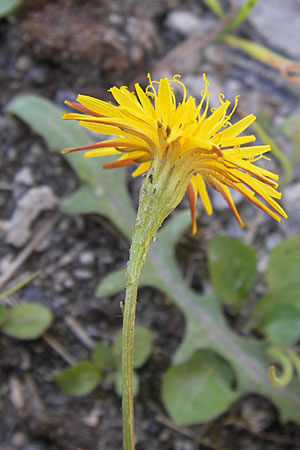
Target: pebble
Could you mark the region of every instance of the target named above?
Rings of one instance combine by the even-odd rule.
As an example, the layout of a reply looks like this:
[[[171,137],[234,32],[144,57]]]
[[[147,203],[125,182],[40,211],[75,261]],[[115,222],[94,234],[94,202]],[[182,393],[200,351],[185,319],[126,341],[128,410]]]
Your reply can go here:
[[[74,284],[73,278],[71,277],[67,271],[61,270],[62,271],[56,273],[54,279],[54,287],[55,291],[59,293],[64,291],[65,289],[69,289],[73,288]]]
[[[265,238],[265,245],[267,250],[270,251],[274,249],[282,240],[282,235],[279,233],[271,233],[273,234],[268,234]]]
[[[274,411],[272,407],[269,403],[264,401],[259,398],[254,398],[250,397],[245,400],[242,405],[241,415],[243,419],[249,427],[252,432],[257,433],[261,432],[271,425],[275,418]]]
[[[17,247],[22,247],[31,236],[31,224],[39,215],[43,211],[53,209],[57,204],[57,199],[53,193],[52,189],[48,186],[40,186],[38,187],[29,189],[19,200],[10,220],[6,222],[6,228],[7,232],[6,237],[6,242]]]
[[[95,260],[95,256],[93,252],[89,251],[85,251],[80,253],[79,252],[78,259],[79,263],[85,266],[91,266],[94,264]]]
[[[93,273],[90,271],[86,269],[75,269],[73,272],[74,277],[78,280],[84,281],[86,280],[90,280],[92,277],[93,279]]]
[[[45,66],[39,65],[41,66],[36,66],[32,68],[27,72],[26,77],[27,80],[32,82],[37,85],[42,85],[46,83],[48,81],[49,77],[49,72],[47,67]]]
[[[28,441],[27,437],[24,433],[20,432],[17,432],[12,436],[11,443],[14,447],[19,448],[23,448],[27,442]]]
[[[184,10],[177,10],[169,13],[166,18],[165,22],[165,26],[170,29],[180,34],[185,37],[189,36],[197,30],[201,30],[202,20],[190,11]]]
[[[22,72],[25,72],[29,70],[32,65],[32,61],[28,56],[24,55],[21,55],[16,61],[15,65],[16,69]]]
[[[16,173],[14,177],[14,182],[17,183],[22,184],[26,186],[31,186],[34,184],[34,180],[32,172],[30,168],[28,167],[23,167],[17,172]]]
[[[248,20],[256,32],[269,48],[279,51],[293,59],[298,60],[300,59],[300,46],[295,44],[300,41],[300,5],[299,0],[291,0],[283,2],[282,0],[274,0],[270,1],[264,1],[258,2],[249,15],[247,20]]]

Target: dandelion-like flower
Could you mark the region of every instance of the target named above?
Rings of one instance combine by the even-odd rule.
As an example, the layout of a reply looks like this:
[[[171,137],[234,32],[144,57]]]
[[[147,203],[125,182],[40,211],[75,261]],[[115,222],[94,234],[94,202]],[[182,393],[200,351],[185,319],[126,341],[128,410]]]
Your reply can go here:
[[[194,233],[196,230],[196,203],[199,196],[207,213],[212,214],[212,206],[207,189],[207,185],[220,192],[230,207],[240,225],[244,225],[231,197],[230,188],[234,189],[278,221],[288,216],[276,200],[281,199],[281,193],[276,191],[278,175],[254,164],[270,150],[270,145],[247,145],[256,140],[253,134],[241,135],[255,120],[255,116],[251,114],[232,124],[231,119],[237,107],[238,95],[230,111],[230,101],[224,99],[223,93],[219,95],[220,106],[209,112],[209,84],[204,74],[205,89],[201,92],[201,102],[196,106],[195,98],[186,96],[186,89],[178,74],[171,79],[164,78],[154,82],[148,74],[149,84],[144,92],[137,82],[133,93],[126,86],[110,88],[117,106],[85,95],[79,95],[76,102],[66,101],[66,104],[83,113],[65,113],[63,118],[79,120],[80,125],[100,134],[117,136],[116,138],[104,140],[88,146],[63,150],[64,153],[86,149],[85,157],[113,155],[119,157],[113,162],[103,165],[105,169],[133,165],[138,166],[131,176],[135,177],[149,171],[155,165],[160,166],[160,173],[165,172],[165,183],[163,189],[169,191],[165,201],[170,203],[168,214],[179,203],[186,191],[189,199]],[[174,92],[175,83],[183,88],[183,97],[181,102],[177,103]]]

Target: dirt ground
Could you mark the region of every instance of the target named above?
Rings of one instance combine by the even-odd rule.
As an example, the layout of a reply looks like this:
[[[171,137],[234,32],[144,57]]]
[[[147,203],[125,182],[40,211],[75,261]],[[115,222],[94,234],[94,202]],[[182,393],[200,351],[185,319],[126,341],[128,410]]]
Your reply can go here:
[[[169,68],[162,59],[188,35],[191,16],[195,18],[204,37],[219,26],[217,20],[201,1],[167,0],[153,0],[150,5],[144,0],[27,0],[18,12],[0,21],[0,146],[0,191],[1,223],[10,219],[21,197],[30,189],[48,186],[57,202],[34,221],[27,241],[18,246],[6,243],[4,233],[0,253],[0,271],[3,275],[9,265],[45,224],[53,222],[47,235],[14,274],[15,279],[42,268],[40,275],[9,301],[33,301],[50,307],[55,317],[53,325],[43,338],[31,342],[17,341],[0,334],[0,450],[66,450],[80,448],[87,450],[118,450],[122,448],[121,419],[121,402],[110,383],[103,383],[90,395],[80,398],[65,396],[51,380],[54,374],[68,366],[68,357],[78,360],[89,357],[90,351],[85,340],[77,332],[82,330],[91,339],[112,342],[122,323],[120,308],[122,294],[100,299],[95,297],[95,289],[102,277],[126,263],[129,245],[108,222],[96,216],[69,216],[59,211],[58,201],[74,191],[79,182],[72,170],[59,155],[48,152],[45,143],[24,124],[4,113],[3,109],[16,95],[26,93],[41,94],[61,106],[66,98],[72,100],[80,93],[108,99],[107,90],[114,84],[131,84],[136,80],[143,82],[148,71],[163,74],[181,73],[190,93],[195,96],[204,71],[211,81],[213,103],[221,91],[232,100],[240,92],[242,110],[256,114],[263,109],[268,112],[271,121],[278,127],[286,116],[298,110],[300,92],[299,88],[283,80],[276,71],[248,58],[221,43],[208,42]],[[167,416],[159,396],[161,378],[183,336],[184,319],[173,304],[152,288],[140,290],[137,321],[151,328],[154,334],[154,351],[146,365],[140,370],[141,388],[135,405],[137,450],[300,450],[300,428],[292,423],[280,425],[275,407],[256,394],[240,400],[221,417],[207,424],[185,428],[177,426]],[[250,241],[259,252],[261,266],[265,263],[265,254],[284,237],[300,231],[300,217],[295,213],[291,224],[278,225],[261,216],[248,231],[241,231],[223,204],[213,200],[216,212],[212,218],[200,217],[199,226],[204,242],[219,231]],[[188,233],[180,242],[177,253],[182,269],[195,289],[203,288],[198,279],[207,277],[205,245]],[[242,26],[241,36],[265,43],[251,21]],[[136,202],[139,182],[129,183]],[[242,211],[249,215],[254,211],[238,199]],[[300,169],[296,167],[292,185],[300,181]],[[189,19],[182,15],[183,9],[190,14]]]

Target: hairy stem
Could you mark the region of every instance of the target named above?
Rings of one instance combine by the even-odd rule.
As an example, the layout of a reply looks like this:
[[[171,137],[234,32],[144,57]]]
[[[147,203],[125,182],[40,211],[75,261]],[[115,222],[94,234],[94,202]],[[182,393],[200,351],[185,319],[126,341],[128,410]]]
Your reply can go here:
[[[152,174],[149,173],[145,179],[141,190],[139,208],[137,215],[130,251],[130,258],[127,266],[125,306],[124,310],[123,323],[122,358],[122,399],[123,421],[123,438],[125,450],[132,450],[135,448],[134,441],[134,418],[133,397],[132,384],[133,362],[134,329],[135,321],[135,315],[137,296],[137,291],[141,269],[146,257],[147,251],[162,221],[157,217],[153,193],[152,178]]]

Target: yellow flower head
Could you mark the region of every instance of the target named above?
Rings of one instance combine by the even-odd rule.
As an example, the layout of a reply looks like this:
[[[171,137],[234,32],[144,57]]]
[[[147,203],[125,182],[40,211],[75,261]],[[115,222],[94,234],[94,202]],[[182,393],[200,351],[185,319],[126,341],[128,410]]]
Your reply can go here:
[[[199,105],[196,105],[194,97],[186,97],[186,89],[178,74],[171,79],[164,78],[154,82],[148,74],[149,84],[145,91],[136,82],[135,92],[131,92],[124,85],[120,88],[114,87],[109,89],[118,105],[114,105],[85,95],[78,95],[77,102],[65,102],[70,106],[85,114],[65,113],[62,118],[79,120],[79,124],[97,133],[116,136],[116,138],[106,140],[87,146],[63,150],[64,153],[86,149],[85,157],[116,155],[118,160],[102,166],[107,169],[135,164],[139,167],[131,174],[135,177],[147,171],[154,161],[163,160],[173,167],[172,177],[177,178],[177,184],[184,181],[190,203],[194,233],[196,229],[195,209],[198,194],[207,213],[212,214],[212,205],[206,188],[206,184],[220,192],[227,202],[241,226],[244,226],[232,199],[229,188],[235,189],[279,222],[281,217],[287,218],[286,213],[276,201],[282,196],[277,190],[277,175],[254,164],[270,149],[270,145],[248,146],[256,137],[252,135],[240,135],[256,119],[252,113],[232,125],[231,118],[237,106],[238,96],[233,107],[229,112],[230,102],[224,99],[223,93],[219,95],[220,106],[209,113],[209,84],[204,74],[205,89],[201,93],[202,97]],[[183,100],[177,104],[173,89],[175,83],[183,88]]]

